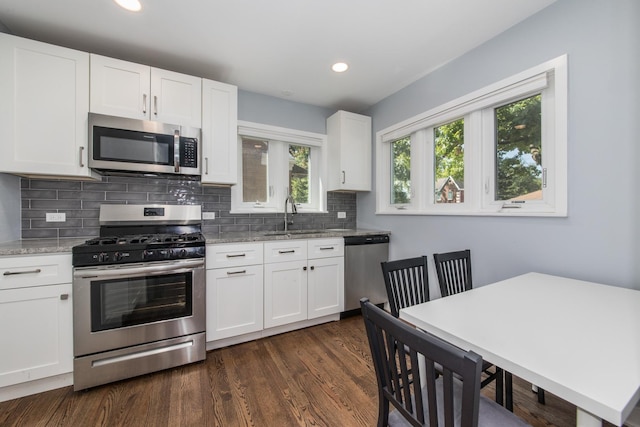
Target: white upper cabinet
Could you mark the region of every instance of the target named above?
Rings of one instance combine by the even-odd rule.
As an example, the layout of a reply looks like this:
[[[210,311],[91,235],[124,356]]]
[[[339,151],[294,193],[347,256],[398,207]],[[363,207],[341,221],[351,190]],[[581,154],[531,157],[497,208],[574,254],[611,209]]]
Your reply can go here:
[[[107,57],[91,54],[91,83],[90,112],[139,119],[159,121],[165,123],[201,128],[202,124],[202,78],[160,69]]]
[[[328,157],[328,191],[342,190],[351,191],[371,191],[371,118],[361,115],[344,111],[339,111],[327,119]]]
[[[238,142],[237,127],[237,101],[238,95],[236,86],[204,79],[202,83],[202,170],[201,180],[203,184],[228,184],[232,185],[237,183],[237,146]]]
[[[80,178],[92,176],[87,164],[87,157],[89,94],[89,53],[82,52],[0,33],[0,127],[2,131],[2,154],[0,158],[0,171],[22,175],[36,175]]]

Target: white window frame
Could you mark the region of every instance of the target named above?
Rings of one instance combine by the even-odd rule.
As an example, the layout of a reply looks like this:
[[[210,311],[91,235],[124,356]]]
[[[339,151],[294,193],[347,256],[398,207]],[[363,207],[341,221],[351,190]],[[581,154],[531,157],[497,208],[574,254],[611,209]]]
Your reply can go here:
[[[567,55],[563,55],[399,123],[377,132],[376,137],[376,210],[376,214],[449,215],[540,216],[567,217],[567,108],[568,88]],[[519,100],[538,93],[542,96],[543,199],[523,202],[495,201],[495,175],[494,108]],[[460,118],[464,118],[464,183],[465,199],[463,203],[437,204],[434,200],[434,128]],[[411,135],[411,180],[412,196],[411,203],[402,205],[390,204],[391,186],[391,141]]]
[[[326,149],[327,139],[326,135],[293,129],[238,120],[238,183],[231,187],[231,213],[270,213],[283,212],[288,191],[288,144],[307,146],[311,148],[310,157],[310,181],[309,185],[310,203],[303,204],[299,203],[295,205],[299,213],[316,212],[314,213],[326,212]],[[269,190],[268,203],[243,202],[242,143],[242,136],[263,140],[269,142],[268,170]]]

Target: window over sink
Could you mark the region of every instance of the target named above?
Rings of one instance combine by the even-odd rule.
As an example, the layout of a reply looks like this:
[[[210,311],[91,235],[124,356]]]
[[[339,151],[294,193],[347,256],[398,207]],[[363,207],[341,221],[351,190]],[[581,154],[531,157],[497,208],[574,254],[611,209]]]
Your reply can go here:
[[[323,212],[326,208],[326,193],[322,185],[326,175],[326,135],[292,129],[241,121],[238,126],[239,150],[238,162],[240,182],[231,188],[232,204],[232,213],[273,212],[283,212],[287,194],[291,194],[299,212]]]

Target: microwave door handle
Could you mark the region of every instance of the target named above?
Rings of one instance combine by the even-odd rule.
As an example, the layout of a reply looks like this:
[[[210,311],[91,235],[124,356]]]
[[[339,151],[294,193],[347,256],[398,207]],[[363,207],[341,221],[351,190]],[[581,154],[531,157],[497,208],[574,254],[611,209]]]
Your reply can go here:
[[[179,173],[180,169],[180,132],[179,130],[175,130],[174,137],[174,169],[175,173]]]

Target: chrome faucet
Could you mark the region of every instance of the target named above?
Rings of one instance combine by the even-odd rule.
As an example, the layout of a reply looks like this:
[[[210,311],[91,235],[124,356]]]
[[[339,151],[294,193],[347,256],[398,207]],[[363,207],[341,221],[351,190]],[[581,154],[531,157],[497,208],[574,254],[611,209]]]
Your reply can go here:
[[[293,221],[292,216],[290,220],[289,218],[288,211],[288,205],[291,204],[291,215],[296,214],[297,214],[297,209],[294,202],[293,198],[289,192],[285,200],[284,215],[284,228],[285,234],[288,230],[288,225],[293,225]]]

